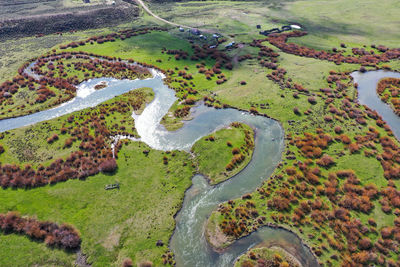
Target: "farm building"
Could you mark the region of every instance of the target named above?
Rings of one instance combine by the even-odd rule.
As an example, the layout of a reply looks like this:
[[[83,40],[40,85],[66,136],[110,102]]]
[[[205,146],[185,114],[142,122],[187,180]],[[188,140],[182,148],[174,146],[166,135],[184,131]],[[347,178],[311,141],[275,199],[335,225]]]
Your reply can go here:
[[[232,48],[235,44],[235,42],[232,42],[230,43],[226,45],[225,44],[225,48],[230,49],[228,48]]]
[[[201,31],[197,29],[193,29],[195,28],[189,30],[191,34],[197,35],[201,35]]]

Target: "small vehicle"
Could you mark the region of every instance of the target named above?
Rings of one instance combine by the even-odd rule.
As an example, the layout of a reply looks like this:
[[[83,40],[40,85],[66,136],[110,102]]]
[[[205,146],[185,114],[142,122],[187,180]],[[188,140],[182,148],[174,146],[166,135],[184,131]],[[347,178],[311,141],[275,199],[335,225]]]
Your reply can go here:
[[[117,184],[110,184],[105,186],[105,190],[117,189],[121,188],[120,187],[119,183],[115,183]]]

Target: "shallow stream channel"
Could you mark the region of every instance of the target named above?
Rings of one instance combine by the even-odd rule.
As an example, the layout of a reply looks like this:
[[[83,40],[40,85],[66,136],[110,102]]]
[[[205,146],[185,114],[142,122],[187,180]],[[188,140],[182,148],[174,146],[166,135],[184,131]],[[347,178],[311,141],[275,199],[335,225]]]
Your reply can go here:
[[[246,123],[255,130],[255,149],[252,159],[246,168],[232,178],[216,186],[210,186],[202,175],[194,175],[193,184],[186,192],[183,205],[176,217],[176,227],[170,242],[170,247],[176,258],[177,266],[232,266],[236,258],[245,252],[250,248],[262,243],[268,246],[280,246],[296,257],[305,266],[318,266],[317,261],[309,250],[296,235],[286,230],[264,227],[248,236],[237,241],[222,252],[215,252],[207,243],[204,232],[208,216],[216,209],[219,203],[238,197],[253,191],[269,177],[281,159],[281,155],[284,148],[284,131],[278,122],[263,116],[256,116],[234,109],[214,109],[200,104],[191,110],[193,119],[185,122],[182,128],[173,132],[168,131],[160,124],[161,118],[165,115],[176,100],[174,91],[163,83],[164,76],[160,73],[153,70],[153,77],[145,80],[118,80],[111,78],[97,78],[84,82],[78,86],[77,96],[68,102],[54,108],[29,115],[0,121],[0,132],[6,131],[54,118],[89,107],[93,107],[107,100],[132,90],[144,87],[152,87],[155,94],[154,100],[146,107],[141,115],[133,115],[135,126],[140,136],[139,140],[158,150],[181,150],[190,151],[191,146],[200,138],[226,126],[235,121]],[[400,134],[400,119],[392,112],[395,117],[390,114],[388,106],[379,100],[375,91],[378,80],[385,77],[400,77],[398,73],[376,71],[364,74],[358,73],[353,73],[353,77],[359,85],[359,101],[376,110],[389,124],[398,138]],[[100,90],[94,90],[94,86],[105,81],[109,86]],[[370,98],[377,100],[372,103]]]

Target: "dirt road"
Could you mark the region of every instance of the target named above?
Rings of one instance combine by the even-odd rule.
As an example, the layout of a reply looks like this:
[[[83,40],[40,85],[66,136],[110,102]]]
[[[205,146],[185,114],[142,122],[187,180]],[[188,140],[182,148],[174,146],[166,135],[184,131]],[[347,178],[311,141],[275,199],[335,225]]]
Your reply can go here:
[[[135,0],[135,2],[142,6],[145,11],[155,18],[168,24],[184,28],[192,28],[187,26],[174,23],[164,19],[160,17],[155,14],[146,6],[142,0]]]

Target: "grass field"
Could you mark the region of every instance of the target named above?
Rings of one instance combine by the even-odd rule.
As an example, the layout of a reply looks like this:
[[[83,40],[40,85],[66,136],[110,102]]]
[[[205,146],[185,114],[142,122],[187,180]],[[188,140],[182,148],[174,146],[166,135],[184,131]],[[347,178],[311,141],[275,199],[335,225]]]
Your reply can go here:
[[[189,156],[182,152],[175,152],[175,156],[170,158],[168,165],[164,165],[162,159],[165,153],[153,150],[141,143],[130,143],[123,146],[117,162],[119,167],[117,172],[113,175],[100,174],[83,181],[76,180],[31,190],[3,190],[1,196],[0,212],[5,212],[9,210],[18,210],[21,214],[35,216],[41,220],[48,220],[62,223],[67,222],[73,225],[80,231],[83,242],[82,247],[82,252],[88,256],[88,261],[95,266],[119,266],[124,259],[129,257],[138,263],[147,259],[158,265],[161,261],[161,255],[167,251],[167,246],[157,247],[156,242],[161,239],[167,245],[175,224],[173,216],[180,207],[185,189],[190,186],[193,172],[190,164],[182,166],[183,161],[190,162]],[[58,251],[54,253],[42,245],[14,235],[8,235],[1,238],[2,242],[8,249],[1,249],[0,256],[2,265],[8,265],[18,258],[20,264],[13,266],[53,264],[57,260],[68,266],[72,266],[71,261],[77,255],[71,255]],[[104,191],[104,185],[120,182],[121,190]],[[31,247],[39,253],[25,254],[27,246]],[[149,156],[144,156],[142,150],[150,150]],[[13,257],[9,259],[9,251],[13,251]]]
[[[56,249],[51,249],[44,244],[35,242],[24,236],[15,235],[11,234],[12,235],[0,235],[0,246],[2,247],[1,254],[1,264],[5,266],[32,266],[36,264],[40,264],[40,266],[73,266],[76,259],[76,253],[67,253],[64,251]]]
[[[296,1],[286,7],[292,16],[296,18],[296,22],[300,23],[305,26],[307,30],[313,34],[299,41],[308,46],[320,49],[330,49],[333,47],[339,47],[340,43],[344,42],[350,46],[369,45],[374,43],[397,47],[400,36],[399,32],[396,30],[399,26],[399,21],[395,18],[400,6],[399,2],[391,0],[380,1],[378,5],[376,1],[370,0],[355,3],[350,1],[341,0],[337,1],[314,1]]]
[[[292,23],[298,23],[313,34],[295,41],[311,47],[328,50],[334,47],[339,47],[340,43],[344,42],[354,46],[367,45],[374,43],[396,47],[400,36],[397,30],[399,23],[396,18],[397,11],[400,7],[398,2],[394,0],[383,0],[377,6],[376,1],[370,0],[355,3],[351,1],[342,0],[338,1],[310,0],[312,1],[232,1],[199,1],[163,3],[164,4],[151,3],[150,7],[159,15],[176,23],[212,30],[226,34],[238,34],[235,38],[238,42],[246,40],[255,36],[259,36],[255,25],[261,25],[263,30]],[[193,16],[193,14],[202,14],[202,16]]]
[[[15,19],[16,17],[32,15],[39,15],[41,14],[74,11],[74,10],[70,8],[77,8],[86,9],[98,5],[102,5],[111,4],[111,1],[105,0],[90,0],[88,4],[81,0],[54,0],[50,1],[42,0],[36,0],[32,1],[24,0],[14,1],[14,3],[5,0],[1,0],[0,4],[2,4],[2,9],[0,12],[0,17],[6,19]]]
[[[117,28],[89,30],[81,32],[69,33],[65,33],[62,35],[49,35],[38,38],[34,37],[29,37],[5,40],[0,41],[0,83],[1,83],[8,79],[12,79],[17,72],[18,68],[28,60],[36,57],[49,51],[55,46],[63,43],[81,40],[96,34],[111,32],[111,31],[119,29]]]

